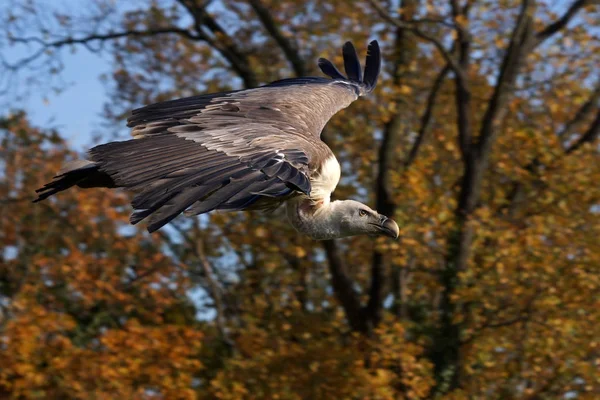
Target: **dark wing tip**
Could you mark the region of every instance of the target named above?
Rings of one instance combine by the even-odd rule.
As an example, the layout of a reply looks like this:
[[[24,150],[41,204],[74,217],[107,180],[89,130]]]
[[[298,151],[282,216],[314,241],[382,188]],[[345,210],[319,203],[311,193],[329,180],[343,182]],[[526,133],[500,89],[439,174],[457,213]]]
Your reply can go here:
[[[367,50],[366,63],[365,67],[365,71],[363,83],[367,86],[367,91],[372,91],[376,86],[381,67],[381,57],[379,45],[376,39],[369,43]]]
[[[371,92],[376,86],[381,66],[381,57],[379,45],[376,39],[368,43],[366,60],[364,72],[364,76],[356,50],[352,43],[349,41],[344,44],[342,50],[345,71],[348,77],[347,78],[328,60],[324,58],[319,58],[318,65],[322,72],[334,79],[337,79],[354,82],[359,84],[361,94]]]
[[[328,76],[334,79],[340,79],[344,80],[346,79],[336,67],[328,60],[324,58],[319,58],[318,63],[318,65],[322,72]]]
[[[348,77],[351,81],[362,82],[362,70],[358,56],[355,48],[352,43],[349,41],[343,45],[342,51],[345,71]]]

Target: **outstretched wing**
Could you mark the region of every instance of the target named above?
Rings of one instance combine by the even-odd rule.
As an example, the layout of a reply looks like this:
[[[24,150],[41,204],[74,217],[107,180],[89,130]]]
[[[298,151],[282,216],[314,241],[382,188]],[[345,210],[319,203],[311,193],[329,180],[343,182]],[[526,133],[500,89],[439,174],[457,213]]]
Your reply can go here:
[[[334,79],[308,77],[282,80],[254,89],[197,96],[154,104],[133,111],[128,123],[136,139],[97,146],[90,151],[90,159],[118,185],[139,190],[132,203],[136,211],[130,219],[134,224],[151,215],[148,230],[152,232],[167,223],[187,208],[189,214],[201,214],[215,209],[236,210],[248,208],[260,199],[273,199],[278,201],[298,191],[310,195],[310,174],[319,170],[323,162],[331,156],[331,151],[319,138],[322,128],[335,113],[374,88],[379,74],[380,58],[379,48],[376,41],[369,43],[364,79],[353,45],[345,43],[343,51],[347,79],[327,59],[318,60],[322,71]]]
[[[333,79],[310,77],[283,79],[258,88],[245,90],[195,96],[158,103],[134,110],[128,121],[128,126],[133,128],[132,132],[135,138],[164,132],[166,128],[188,122],[192,118],[205,124],[210,120],[214,120],[214,125],[227,125],[246,124],[249,119],[257,123],[274,124],[286,129],[293,128],[292,134],[319,136],[324,126],[335,113],[348,106],[360,96],[367,94],[375,88],[379,74],[381,61],[380,50],[377,41],[372,41],[368,46],[365,67],[364,78],[356,51],[349,41],[342,47],[345,68],[348,78],[344,77],[329,60],[320,57],[318,64],[321,70]],[[242,115],[246,118],[237,118]]]
[[[215,209],[232,210],[246,209],[260,198],[276,198],[288,196],[295,191],[309,193],[308,158],[302,150],[269,148],[248,148],[238,147],[236,154],[232,155],[191,140],[169,133],[147,138],[104,144],[90,150],[90,158],[100,170],[110,176],[116,186],[129,188],[138,192],[131,203],[135,210],[130,219],[134,225],[150,215],[148,230],[152,233],[190,207],[186,214],[192,215],[201,214]]]

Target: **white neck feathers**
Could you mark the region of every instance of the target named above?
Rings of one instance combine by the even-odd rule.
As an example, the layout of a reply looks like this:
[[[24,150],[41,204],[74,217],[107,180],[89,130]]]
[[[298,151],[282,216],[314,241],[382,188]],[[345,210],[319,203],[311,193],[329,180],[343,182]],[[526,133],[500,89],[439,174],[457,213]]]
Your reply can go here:
[[[292,225],[300,232],[309,236],[314,239],[323,240],[348,236],[343,234],[342,223],[345,216],[341,206],[343,202],[339,201],[330,202],[330,196],[340,180],[341,171],[340,166],[336,158],[333,155],[322,164],[320,172],[311,178],[311,190],[310,197],[305,196],[301,196],[288,200],[287,205],[287,211],[288,217]]]
[[[317,202],[322,201],[324,205],[329,203],[331,194],[335,189],[340,179],[341,173],[341,168],[336,158],[333,155],[323,163],[321,169],[317,175],[311,178],[311,189],[310,198]]]

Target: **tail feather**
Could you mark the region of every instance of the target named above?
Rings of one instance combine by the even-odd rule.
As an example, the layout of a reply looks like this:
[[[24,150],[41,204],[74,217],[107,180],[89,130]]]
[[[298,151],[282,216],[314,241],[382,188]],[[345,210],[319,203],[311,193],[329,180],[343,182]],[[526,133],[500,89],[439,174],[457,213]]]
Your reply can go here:
[[[37,190],[38,196],[33,202],[35,203],[43,200],[57,193],[76,185],[82,188],[103,187],[116,187],[115,183],[109,175],[99,170],[99,165],[91,161],[81,160],[76,160],[66,165],[53,179],[53,180]]]

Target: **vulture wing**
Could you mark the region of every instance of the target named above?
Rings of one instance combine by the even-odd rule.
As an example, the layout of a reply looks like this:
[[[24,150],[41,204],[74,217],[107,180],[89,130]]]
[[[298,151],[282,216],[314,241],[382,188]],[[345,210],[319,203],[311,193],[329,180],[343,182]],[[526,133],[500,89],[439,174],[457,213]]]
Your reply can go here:
[[[94,169],[109,176],[114,186],[127,187],[138,191],[132,202],[135,211],[130,218],[134,224],[150,216],[148,231],[156,231],[186,209],[186,214],[196,215],[216,209],[239,210],[253,206],[259,199],[270,199],[278,204],[293,194],[300,192],[310,196],[311,189],[310,176],[333,154],[320,139],[320,133],[327,122],[335,113],[375,87],[380,67],[380,55],[377,41],[369,43],[364,79],[353,45],[348,42],[343,47],[344,62],[348,78],[344,77],[329,61],[320,58],[319,66],[331,79],[309,77],[277,81],[259,88],[190,97],[153,104],[133,111],[128,121],[135,139],[101,145],[90,149],[91,165],[86,165],[86,171]],[[74,184],[86,187],[94,185],[81,180],[60,185],[61,181],[52,182],[41,189],[40,199]]]
[[[190,122],[206,125],[207,131],[212,127],[242,125],[252,122],[277,126],[283,129],[293,128],[291,134],[311,135],[318,138],[324,126],[335,113],[348,106],[359,97],[372,91],[375,87],[380,70],[381,58],[377,41],[372,41],[368,46],[364,78],[354,46],[348,41],[343,47],[344,64],[348,78],[344,77],[330,61],[323,58],[318,59],[318,65],[322,71],[333,79],[314,77],[295,78],[279,80],[258,88],[245,90],[195,96],[158,103],[134,110],[128,121],[128,126],[133,128],[132,133],[135,137],[144,137],[150,135],[163,133],[169,127]]]

